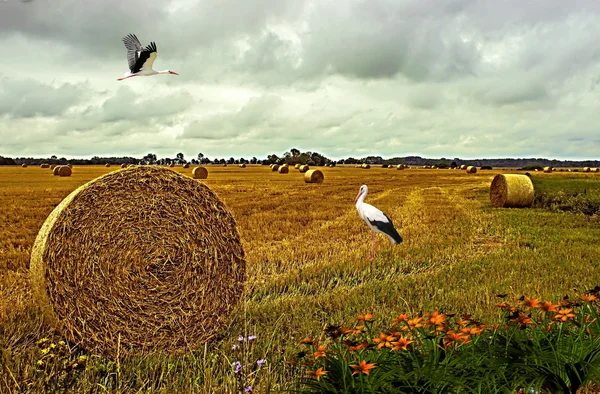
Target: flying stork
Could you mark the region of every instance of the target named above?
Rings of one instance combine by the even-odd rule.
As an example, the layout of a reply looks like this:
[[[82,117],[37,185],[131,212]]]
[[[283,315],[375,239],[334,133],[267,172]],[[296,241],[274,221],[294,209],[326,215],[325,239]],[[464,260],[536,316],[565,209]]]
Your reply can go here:
[[[130,71],[125,73],[124,77],[117,79],[120,81],[131,77],[140,76],[149,76],[159,74],[170,74],[179,75],[178,73],[168,70],[158,71],[153,69],[152,66],[157,56],[157,50],[155,42],[151,42],[147,47],[143,48],[135,34],[129,34],[122,39],[127,49],[127,58]]]
[[[380,210],[369,204],[364,203],[368,190],[367,185],[362,185],[359,190],[359,192],[355,199],[356,208],[360,217],[365,221],[370,228],[372,233],[372,250],[368,260],[373,260],[374,256],[374,251],[375,233],[379,232],[387,235],[393,244],[398,244],[402,242],[402,238],[396,230],[390,218]]]

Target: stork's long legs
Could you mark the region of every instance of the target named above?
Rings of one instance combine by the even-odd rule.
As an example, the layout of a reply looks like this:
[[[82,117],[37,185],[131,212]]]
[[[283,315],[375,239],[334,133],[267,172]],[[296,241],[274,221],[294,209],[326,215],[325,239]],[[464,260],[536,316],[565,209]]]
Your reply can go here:
[[[375,237],[375,233],[376,232],[372,231],[372,247],[371,254],[369,258],[369,260],[373,260],[374,258],[374,247]]]

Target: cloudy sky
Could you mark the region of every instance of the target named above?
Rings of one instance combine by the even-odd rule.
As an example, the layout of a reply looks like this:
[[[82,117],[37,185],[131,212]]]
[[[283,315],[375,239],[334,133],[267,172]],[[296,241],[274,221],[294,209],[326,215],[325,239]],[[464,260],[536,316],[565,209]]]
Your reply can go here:
[[[80,157],[129,155],[140,157],[149,152],[168,158],[182,151],[188,159],[201,152],[210,157],[261,157],[295,148],[320,152],[330,158],[361,157],[368,155],[478,158],[487,157],[532,157],[596,159],[600,156],[600,0],[583,0],[126,0],[83,1],[79,0],[0,0],[0,156]],[[117,81],[127,70],[126,52],[121,38],[135,32],[144,46],[155,40],[159,52],[153,68],[180,73]]]

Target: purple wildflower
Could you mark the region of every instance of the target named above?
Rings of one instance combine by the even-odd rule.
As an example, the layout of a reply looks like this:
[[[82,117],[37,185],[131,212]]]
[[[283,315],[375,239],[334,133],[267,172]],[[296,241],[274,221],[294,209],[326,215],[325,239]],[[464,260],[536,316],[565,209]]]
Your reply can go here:
[[[251,386],[249,386],[245,388],[244,392],[249,393],[247,392],[251,392],[253,391],[253,387]]]
[[[234,371],[236,374],[240,372],[243,367],[239,361],[236,361],[232,363],[232,366],[234,366]]]
[[[243,336],[239,336],[238,339],[239,342],[245,342],[246,340],[247,339]]]
[[[235,344],[232,346],[232,350],[237,350],[239,349],[239,345]]]
[[[264,359],[260,359],[256,361],[256,364],[260,366],[266,363],[266,360]]]
[[[248,341],[252,341],[256,339],[257,337],[254,335],[252,335],[248,337]]]

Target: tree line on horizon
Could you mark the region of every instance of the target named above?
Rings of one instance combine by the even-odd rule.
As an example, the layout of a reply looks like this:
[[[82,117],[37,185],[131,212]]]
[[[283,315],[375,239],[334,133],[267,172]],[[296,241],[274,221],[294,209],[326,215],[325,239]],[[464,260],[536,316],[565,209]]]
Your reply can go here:
[[[155,153],[149,153],[140,158],[127,156],[123,157],[101,157],[95,156],[90,159],[69,159],[53,155],[47,158],[18,157],[14,158],[0,156],[0,165],[38,165],[43,163],[54,164],[91,165],[102,165],[107,163],[116,165],[123,164],[168,165],[172,164],[179,165],[187,164],[198,165],[202,164],[206,165],[211,164],[219,165],[226,164],[260,164],[264,165],[277,164],[306,164],[310,166],[323,166],[331,164],[352,164],[391,165],[405,164],[415,166],[429,165],[441,168],[456,167],[464,164],[480,167],[525,167],[529,166],[576,167],[600,167],[600,160],[563,160],[539,158],[462,159],[458,158],[448,159],[444,157],[438,159],[415,156],[397,157],[385,159],[380,156],[368,156],[361,158],[350,157],[346,159],[332,160],[317,152],[303,152],[294,147],[280,156],[276,154],[270,154],[264,159],[253,157],[249,159],[243,158],[210,158],[199,152],[196,157],[187,160],[182,152],[178,153],[173,158],[167,157],[159,158]]]

